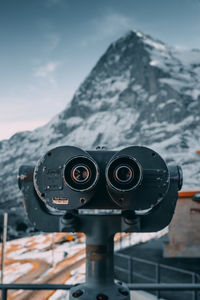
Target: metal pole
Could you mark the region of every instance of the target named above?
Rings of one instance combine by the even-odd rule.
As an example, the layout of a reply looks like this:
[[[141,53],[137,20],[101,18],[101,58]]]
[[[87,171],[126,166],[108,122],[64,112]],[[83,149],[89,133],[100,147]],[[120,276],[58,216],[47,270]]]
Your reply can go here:
[[[88,244],[88,242],[86,239],[86,282],[91,284],[95,286],[96,285],[110,285],[114,284],[114,260],[113,249],[114,245],[113,241],[113,237],[111,237],[108,241],[108,243],[104,245],[105,244],[94,245]]]
[[[4,266],[5,250],[6,245],[7,233],[7,226],[8,214],[6,213],[4,213],[4,217],[3,232],[2,248],[1,257],[1,282],[3,285],[4,273]]]
[[[128,278],[128,283],[132,283],[132,259],[131,255],[128,259],[128,271],[129,269]]]
[[[169,283],[170,284],[164,283],[158,284],[152,283],[148,284],[148,283],[143,284],[139,283],[141,284],[127,284],[130,290],[142,290],[151,291],[155,290],[166,291],[200,291],[200,284],[196,283],[197,284],[177,283],[179,284]],[[80,288],[76,285],[56,284],[16,284],[10,283],[12,284],[0,284],[0,288],[1,290],[5,289],[12,290],[17,290],[19,289],[26,290],[68,290],[71,288]]]
[[[52,268],[53,268],[55,264],[54,263],[54,233],[51,234],[52,240]]]
[[[193,291],[193,295],[192,299],[194,300],[198,300],[198,291],[193,290],[195,291]],[[192,275],[192,283],[195,284],[196,282],[196,275],[194,272]]]
[[[2,295],[1,299],[3,300],[7,300],[7,289],[2,289]]]
[[[81,297],[81,300],[87,300],[91,299],[102,300],[130,300],[130,294],[125,284],[114,281],[114,244],[115,224],[111,218],[107,216],[96,216],[92,219],[93,222],[85,220],[85,223],[89,222],[85,230],[86,238],[86,282],[82,284],[76,286],[70,290],[70,295],[69,299],[72,300],[75,298]],[[92,222],[93,226],[90,226]]]
[[[131,290],[140,290],[151,291],[155,290],[164,291],[172,291],[170,292],[177,291],[200,291],[200,284],[193,284],[181,283],[171,284],[162,283],[158,284],[152,283],[148,284],[144,283],[146,284],[127,284],[128,288]]]
[[[155,266],[156,281],[156,284],[159,284],[160,282],[160,265],[157,263]],[[160,299],[160,292],[158,289],[156,293],[157,295],[157,299]]]

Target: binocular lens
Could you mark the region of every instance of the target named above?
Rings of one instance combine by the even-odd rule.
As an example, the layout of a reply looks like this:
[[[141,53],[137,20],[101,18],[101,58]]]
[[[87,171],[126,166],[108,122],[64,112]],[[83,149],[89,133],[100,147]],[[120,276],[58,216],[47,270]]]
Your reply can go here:
[[[114,176],[119,183],[126,183],[130,182],[133,178],[134,174],[133,170],[130,166],[126,165],[122,165],[118,167],[117,167],[114,172]]]
[[[136,188],[141,181],[142,177],[142,169],[140,165],[134,158],[126,156],[116,158],[110,162],[106,170],[106,175],[108,184],[118,191],[128,191],[133,189]]]
[[[75,157],[68,161],[65,166],[64,171],[64,179],[66,183],[71,189],[79,191],[83,191],[91,189],[96,183],[98,179],[99,174],[98,169],[98,167],[95,162],[91,159],[87,157],[79,156],[80,157]]]
[[[72,169],[72,171],[71,176],[74,181],[78,183],[84,183],[88,181],[90,177],[91,173],[91,171],[87,166],[83,165],[78,165],[76,166]]]

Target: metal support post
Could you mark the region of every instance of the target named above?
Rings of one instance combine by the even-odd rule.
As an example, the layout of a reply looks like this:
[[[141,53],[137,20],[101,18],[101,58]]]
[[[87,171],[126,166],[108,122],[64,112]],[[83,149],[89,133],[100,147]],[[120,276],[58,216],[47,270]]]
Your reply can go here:
[[[192,299],[194,300],[198,300],[198,291],[194,290],[193,292],[193,296]],[[192,275],[192,283],[195,284],[196,282],[196,275],[194,272]]]
[[[86,283],[82,284],[76,286],[70,290],[70,300],[74,300],[75,298],[79,298],[81,300],[95,299],[100,300],[130,300],[130,294],[128,289],[125,284],[121,283],[114,282],[114,233],[115,233],[112,229],[112,216],[110,216],[110,220],[106,222],[99,215],[98,217],[93,219],[94,222],[92,227],[92,229],[90,225],[90,232],[85,232],[86,234]]]
[[[5,250],[7,235],[7,226],[8,214],[6,213],[4,213],[4,217],[3,232],[2,244],[1,259],[1,284],[3,283],[4,275],[4,264],[5,254]]]
[[[156,282],[156,284],[159,284],[160,282],[160,267],[158,263],[157,263],[155,267]],[[157,295],[157,299],[160,299],[160,292],[161,291],[157,290],[156,295]]]
[[[132,262],[132,257],[130,256],[128,260],[128,271],[129,269],[128,277],[129,275],[128,279],[128,283],[132,283],[132,266],[133,260]]]
[[[2,289],[2,295],[1,299],[3,300],[7,300],[7,289]]]
[[[54,233],[52,233],[51,236],[51,245],[52,259],[52,268],[54,268],[55,264],[54,257],[55,259],[54,254],[55,243],[54,238]]]

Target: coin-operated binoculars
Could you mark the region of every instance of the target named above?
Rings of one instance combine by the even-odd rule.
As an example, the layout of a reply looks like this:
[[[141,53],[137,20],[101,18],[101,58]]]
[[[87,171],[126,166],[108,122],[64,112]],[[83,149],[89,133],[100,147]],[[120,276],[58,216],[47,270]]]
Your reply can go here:
[[[146,147],[132,146],[118,152],[104,150],[84,151],[76,147],[68,146],[61,146],[53,149],[45,154],[38,162],[35,167],[27,166],[21,166],[19,172],[19,186],[23,194],[24,203],[29,218],[36,228],[45,232],[84,232],[86,236],[86,283],[74,286],[70,291],[70,300],[77,298],[84,300],[94,299],[101,300],[130,300],[129,291],[125,284],[121,285],[114,281],[113,246],[113,238],[116,232],[155,232],[161,230],[169,224],[173,216],[179,191],[182,186],[182,172],[180,166],[168,166],[158,153]]]

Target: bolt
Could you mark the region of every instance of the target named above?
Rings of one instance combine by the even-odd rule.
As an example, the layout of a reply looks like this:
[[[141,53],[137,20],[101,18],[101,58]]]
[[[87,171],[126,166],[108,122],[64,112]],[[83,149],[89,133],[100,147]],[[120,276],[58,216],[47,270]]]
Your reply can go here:
[[[86,199],[84,198],[80,198],[80,202],[83,204],[87,203],[86,202]]]
[[[74,218],[74,216],[70,213],[66,213],[62,218],[62,220],[66,221],[64,220],[70,220]]]
[[[122,288],[120,288],[119,291],[122,295],[127,296],[129,295],[129,292],[126,290]]]
[[[78,290],[76,291],[71,295],[75,298],[76,298],[80,297],[83,293],[83,291],[82,290]]]
[[[98,300],[108,300],[108,296],[107,296],[103,294],[98,294],[96,298]]]

